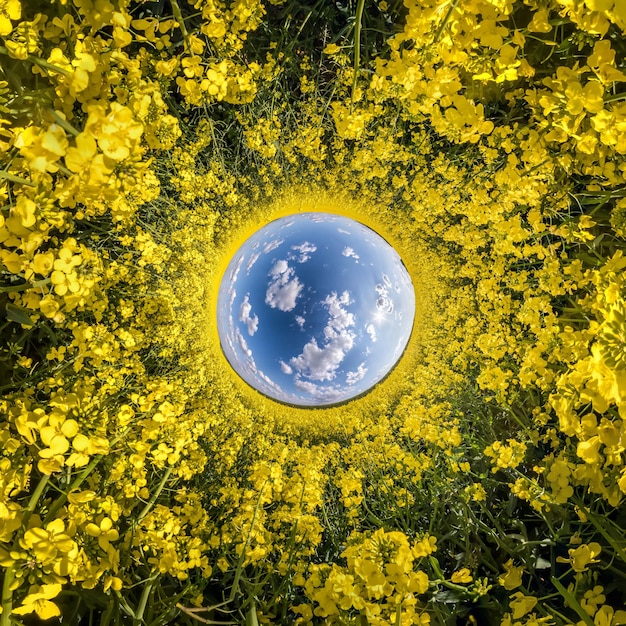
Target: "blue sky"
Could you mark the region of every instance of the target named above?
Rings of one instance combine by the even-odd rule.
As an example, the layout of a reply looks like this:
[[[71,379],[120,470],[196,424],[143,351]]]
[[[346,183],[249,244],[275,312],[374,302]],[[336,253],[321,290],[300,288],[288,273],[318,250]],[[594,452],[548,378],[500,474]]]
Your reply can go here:
[[[303,213],[271,222],[246,241],[234,256],[223,277],[218,299],[218,326],[222,348],[230,364],[243,379],[262,393],[280,401],[305,406],[320,406],[342,402],[361,394],[385,376],[401,355],[411,333],[415,307],[414,291],[408,273],[394,249],[372,230],[350,218],[318,213]]]

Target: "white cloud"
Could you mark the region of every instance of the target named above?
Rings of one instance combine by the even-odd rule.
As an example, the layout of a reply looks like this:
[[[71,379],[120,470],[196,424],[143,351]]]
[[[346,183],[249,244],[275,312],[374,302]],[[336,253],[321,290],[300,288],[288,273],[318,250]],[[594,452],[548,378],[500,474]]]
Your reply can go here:
[[[393,302],[389,296],[388,288],[381,284],[377,284],[375,288],[378,295],[376,302],[376,306],[379,311],[390,314],[394,311],[394,307]],[[383,278],[389,280],[384,274]]]
[[[304,317],[297,315],[296,315],[294,319],[298,324],[301,329],[304,327],[305,321],[306,321]]]
[[[292,246],[291,249],[301,253],[297,259],[298,263],[303,263],[309,260],[311,257],[310,255],[318,249],[314,244],[306,241],[301,244]]]
[[[255,253],[251,254],[246,265],[246,272],[249,276],[249,274],[252,268],[258,259],[259,259],[261,255],[260,251]]]
[[[296,388],[311,394],[315,395],[319,388],[318,386],[313,383],[307,382],[300,379],[296,379],[295,384]]]
[[[329,318],[324,332],[325,343],[320,347],[314,337],[304,346],[301,354],[290,359],[290,363],[297,372],[297,375],[314,380],[322,381],[335,379],[336,372],[347,352],[354,346],[355,333],[349,329],[354,326],[355,320],[354,315],[346,310],[344,306],[350,304],[349,292],[344,291],[340,297],[334,292],[323,301],[329,312]]]
[[[342,255],[347,257],[351,257],[357,260],[361,257],[357,254],[351,247],[347,246],[342,250]]]
[[[266,254],[279,247],[284,241],[283,239],[276,239],[267,243],[263,248],[263,252],[266,253]]]
[[[262,380],[272,389],[276,392],[282,392],[282,388],[278,385],[262,371],[258,369],[257,374],[258,378]]]
[[[229,279],[231,284],[236,284],[238,277],[239,272],[243,262],[244,258],[243,256],[239,256],[236,261],[234,266],[230,270],[229,275]]]
[[[344,390],[336,386],[322,386],[296,378],[294,385],[299,390],[309,394],[316,400],[323,400],[327,402],[335,400],[339,401],[343,396]]]
[[[303,286],[295,275],[294,269],[289,267],[286,260],[278,260],[270,271],[272,278],[267,288],[265,302],[273,308],[277,308],[282,311],[290,311],[295,307],[297,298],[301,291]]]
[[[370,336],[370,338],[372,342],[376,342],[377,340],[376,329],[374,325],[370,323],[370,324],[366,325],[365,329],[366,331]]]
[[[236,328],[236,337],[240,346],[242,350],[246,355],[246,356],[251,357],[252,355],[252,350],[248,347],[247,343],[240,330]]]
[[[352,372],[348,372],[346,376],[346,383],[349,385],[353,385],[357,382],[363,379],[368,370],[364,367],[364,363],[361,363],[358,367],[356,371]]]
[[[279,361],[281,369],[284,374],[290,375],[293,373],[293,369],[288,364],[281,360]]]
[[[258,316],[255,314],[254,316],[250,316],[252,306],[249,301],[249,294],[246,294],[240,308],[239,321],[246,324],[249,336],[253,336],[258,328]]]

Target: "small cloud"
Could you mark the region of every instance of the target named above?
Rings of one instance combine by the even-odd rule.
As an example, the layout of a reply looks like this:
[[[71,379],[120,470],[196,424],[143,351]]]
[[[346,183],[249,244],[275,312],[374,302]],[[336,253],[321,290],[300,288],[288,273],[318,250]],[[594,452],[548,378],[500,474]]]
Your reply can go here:
[[[353,259],[358,260],[360,257],[351,247],[347,246],[342,251],[343,256],[355,258]]]
[[[288,365],[288,364],[281,360],[279,361],[281,369],[284,374],[291,375],[293,372],[293,368]]]
[[[349,385],[353,385],[357,382],[363,379],[368,370],[364,367],[364,363],[361,363],[355,372],[348,372],[346,376],[346,383]]]
[[[239,272],[244,260],[243,254],[237,258],[234,266],[230,269],[229,276],[230,283],[234,285],[237,281]]]
[[[304,317],[297,315],[295,316],[295,320],[301,329],[304,327],[305,321],[306,321]]]
[[[312,396],[316,400],[321,400],[326,402],[339,401],[344,397],[345,390],[336,386],[332,386],[317,385],[313,383],[302,380],[296,377],[294,384],[296,388]]]
[[[282,388],[277,384],[268,376],[262,371],[258,369],[257,374],[258,378],[262,380],[272,389],[276,392],[280,392],[282,395],[283,391]]]
[[[303,286],[299,281],[293,269],[289,267],[286,260],[278,260],[270,271],[271,280],[267,287],[265,302],[273,308],[277,308],[282,311],[288,312],[295,308],[297,298],[302,290]]]
[[[252,268],[258,259],[259,259],[261,255],[260,251],[252,254],[249,258],[247,263],[246,264],[246,274],[250,275],[249,274]]]
[[[377,284],[375,288],[378,295],[376,302],[376,306],[379,311],[385,313],[391,314],[394,310],[393,302],[389,296],[389,292],[387,287],[381,284]],[[388,279],[385,275],[384,278]]]
[[[236,337],[241,349],[247,357],[252,357],[252,350],[248,347],[247,343],[240,330],[236,328]]]
[[[284,241],[283,239],[275,239],[265,244],[263,248],[263,253],[267,254],[268,253],[274,250],[280,246]]]
[[[250,316],[252,306],[249,301],[249,294],[246,295],[240,307],[239,321],[246,324],[249,336],[253,336],[258,328],[258,316],[255,314],[254,316]]]
[[[366,331],[369,335],[372,342],[376,342],[377,340],[376,329],[374,325],[370,323],[370,324],[366,325],[365,329]]]
[[[303,244],[291,246],[292,250],[299,252],[299,256],[296,260],[300,263],[303,263],[309,260],[311,257],[310,255],[317,250],[317,246],[309,242],[305,242],[301,243]]]

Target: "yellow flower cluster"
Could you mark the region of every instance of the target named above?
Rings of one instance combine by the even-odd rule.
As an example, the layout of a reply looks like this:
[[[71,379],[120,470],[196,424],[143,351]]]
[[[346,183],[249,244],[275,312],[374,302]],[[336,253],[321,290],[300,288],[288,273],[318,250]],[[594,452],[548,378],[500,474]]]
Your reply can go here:
[[[346,560],[346,566],[315,565],[311,567],[311,573],[305,584],[307,596],[314,601],[316,606],[311,614],[311,607],[304,605],[293,609],[302,614],[305,622],[309,622],[314,615],[322,617],[334,624],[340,616],[344,618],[355,612],[365,616],[369,625],[382,626],[390,623],[427,625],[431,622],[418,597],[427,591],[429,583],[427,573],[416,568],[421,558],[430,555],[435,549],[435,537],[427,537],[411,545],[405,534],[395,531],[389,533],[381,529],[368,536],[361,534],[351,537],[349,545],[342,555]]]
[[[480,603],[506,625],[624,623],[623,597],[610,578],[626,576],[622,510],[626,489],[626,205],[625,4],[619,0],[488,0],[377,2],[347,18],[340,2],[324,11],[273,0],[204,0],[163,3],[82,0],[37,4],[0,0],[0,57],[7,63],[0,86],[0,335],[0,565],[3,569],[0,626],[27,616],[71,618],[70,601],[92,622],[106,615],[141,625],[166,614],[172,623],[223,608],[247,623],[407,624],[452,623]],[[232,251],[251,231],[279,216],[308,209],[344,213],[377,229],[398,249],[414,281],[418,303],[414,332],[402,362],[374,391],[346,405],[322,410],[294,409],[263,398],[234,376],[221,352],[214,314],[216,290]]]

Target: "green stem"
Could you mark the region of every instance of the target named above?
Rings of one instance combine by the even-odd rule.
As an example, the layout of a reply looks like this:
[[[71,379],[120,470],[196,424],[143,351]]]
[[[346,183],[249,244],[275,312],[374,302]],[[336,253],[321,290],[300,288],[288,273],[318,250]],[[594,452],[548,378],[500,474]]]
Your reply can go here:
[[[624,99],[626,99],[626,93],[622,92],[623,93],[613,94],[604,98],[605,103],[606,102],[612,102]]]
[[[558,590],[571,608],[576,612],[585,624],[587,626],[594,626],[594,623],[591,618],[580,605],[573,594],[568,589],[563,586],[557,578],[553,576],[551,580],[554,585]]]
[[[453,12],[458,4],[459,0],[453,0],[443,20],[439,26],[436,32],[433,40],[433,44],[437,43],[443,31]]]
[[[171,5],[173,14],[176,20],[179,24],[183,37],[185,44],[186,50],[189,55],[193,54],[191,47],[189,43],[189,35],[187,31],[182,13],[179,5],[177,0],[171,0]]]
[[[32,283],[28,282],[17,285],[5,286],[0,286],[0,293],[15,292],[19,292],[24,291],[28,289],[41,287],[51,283],[51,278],[46,278]]]
[[[27,58],[32,63],[52,72],[59,73],[65,76],[70,76],[72,73],[64,69],[40,58],[32,55],[28,55]],[[0,53],[11,57],[12,58],[9,52],[6,47],[0,45]]]
[[[30,517],[34,511],[40,498],[44,491],[50,478],[50,475],[43,475],[38,484],[30,499],[28,504],[25,510],[25,514],[22,521],[22,527],[26,528]]]
[[[67,132],[74,136],[76,136],[80,134],[78,130],[73,126],[65,119],[54,110],[52,112],[52,116],[56,124],[60,126]]]
[[[2,612],[0,615],[0,626],[10,626],[11,621],[10,619],[10,615],[12,611],[12,593],[11,586],[14,579],[13,568],[7,568],[4,573],[4,577],[2,589],[2,596],[1,600]]]
[[[12,599],[13,590],[11,589],[14,579],[14,573],[11,567],[5,569],[2,590],[1,602],[2,612],[0,615],[0,626],[10,626],[11,622],[10,616],[12,612]],[[33,493],[26,508],[22,523],[22,527],[27,527],[30,517],[34,511],[50,479],[50,474],[42,476]],[[17,538],[14,543],[17,544]]]
[[[352,84],[351,103],[352,107],[354,104],[356,88],[360,63],[360,46],[362,19],[365,4],[365,0],[358,0],[355,21],[354,48],[354,68]]]
[[[102,458],[102,454],[94,458],[69,487],[68,491],[55,501],[48,512],[44,520],[44,524],[48,523],[53,517],[58,510],[67,500],[68,494],[79,487]]]
[[[133,622],[134,626],[140,626],[143,620],[143,615],[145,611],[150,593],[154,584],[158,577],[158,574],[156,574],[148,579],[144,588],[138,605],[134,615]]]
[[[0,171],[0,180],[4,179],[15,183],[22,184],[33,187],[35,186],[35,183],[33,182],[5,171]]]
[[[140,513],[137,518],[137,522],[141,521],[149,512],[154,505],[157,499],[164,487],[172,472],[172,467],[169,467],[166,471],[162,479],[157,488],[148,502],[144,508]]]

